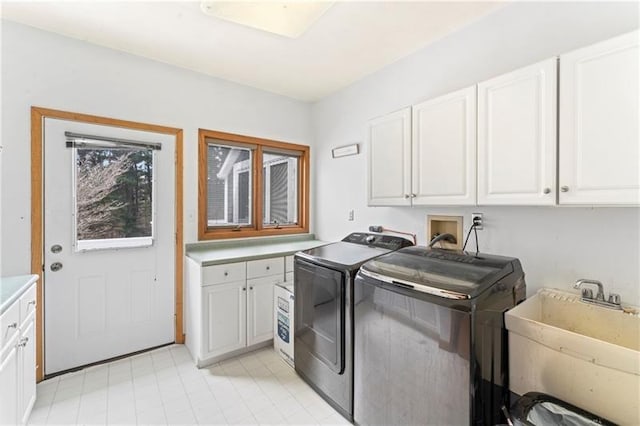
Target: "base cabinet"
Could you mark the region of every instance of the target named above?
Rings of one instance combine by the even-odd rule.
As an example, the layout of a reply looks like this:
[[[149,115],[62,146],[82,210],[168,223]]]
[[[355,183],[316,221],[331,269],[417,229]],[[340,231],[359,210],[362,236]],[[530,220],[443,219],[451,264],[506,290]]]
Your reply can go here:
[[[3,313],[0,323],[3,328],[2,334],[11,337],[3,341],[3,345],[0,349],[0,425],[11,424],[26,424],[35,402],[36,394],[35,329],[35,283]]]
[[[3,355],[2,361],[0,364],[0,424],[15,424],[17,419],[18,395],[16,391],[18,387],[18,365],[17,361],[18,355],[18,350],[14,343],[13,347],[8,348]]]
[[[273,322],[273,314],[274,310],[273,303],[274,286],[279,283],[283,282],[282,277],[277,276],[252,279],[247,281],[248,288],[247,299],[247,344],[248,346],[267,341],[273,338],[273,333],[274,329]]]
[[[241,352],[258,344],[270,341],[273,337],[273,296],[274,286],[285,281],[285,257],[278,257],[251,261],[201,267],[191,259],[187,259],[186,271],[187,275],[187,284],[185,288],[186,316],[186,345],[200,367]]]
[[[244,281],[235,283],[214,285],[204,287],[202,291],[204,308],[204,349],[203,358],[213,357],[245,347],[246,343],[246,284]]]

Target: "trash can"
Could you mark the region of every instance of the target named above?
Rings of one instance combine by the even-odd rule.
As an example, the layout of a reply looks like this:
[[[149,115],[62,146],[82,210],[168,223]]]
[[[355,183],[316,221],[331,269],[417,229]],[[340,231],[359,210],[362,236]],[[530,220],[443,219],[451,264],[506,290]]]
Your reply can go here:
[[[615,424],[594,414],[551,396],[543,393],[535,392],[529,392],[516,400],[511,407],[511,415],[514,426],[543,426],[552,425],[583,426],[615,425]]]

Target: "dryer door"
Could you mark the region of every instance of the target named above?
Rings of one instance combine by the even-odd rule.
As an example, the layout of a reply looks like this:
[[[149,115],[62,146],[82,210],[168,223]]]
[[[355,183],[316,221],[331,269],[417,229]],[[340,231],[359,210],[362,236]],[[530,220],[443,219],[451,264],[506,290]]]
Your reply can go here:
[[[344,282],[344,273],[323,266],[296,259],[295,268],[295,344],[305,348],[311,355],[320,360],[336,373],[340,374],[344,372],[345,343],[344,324],[345,313]]]

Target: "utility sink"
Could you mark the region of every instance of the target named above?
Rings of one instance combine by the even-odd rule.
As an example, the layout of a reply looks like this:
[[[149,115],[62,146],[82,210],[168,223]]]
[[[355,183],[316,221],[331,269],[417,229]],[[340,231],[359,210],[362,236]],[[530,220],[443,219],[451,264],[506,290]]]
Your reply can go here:
[[[582,302],[579,295],[551,289],[542,289],[535,295],[509,311],[504,315],[509,335],[510,389],[520,395],[534,391],[549,394],[614,422],[622,424],[640,424],[640,316],[637,309],[616,310]]]

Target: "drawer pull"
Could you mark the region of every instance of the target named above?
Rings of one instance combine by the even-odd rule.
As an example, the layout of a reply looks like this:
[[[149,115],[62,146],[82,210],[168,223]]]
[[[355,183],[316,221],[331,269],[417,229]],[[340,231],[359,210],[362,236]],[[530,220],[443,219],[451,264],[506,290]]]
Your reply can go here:
[[[6,327],[9,328],[17,328],[17,322],[14,322],[10,324]]]
[[[253,290],[254,287],[252,286],[251,285],[250,290]]]
[[[270,266],[266,266],[266,270],[270,270]]]
[[[243,287],[242,290],[245,291],[246,291],[246,287]]]
[[[225,271],[224,274],[225,277],[228,276],[228,272]]]

